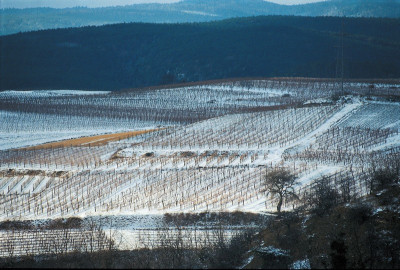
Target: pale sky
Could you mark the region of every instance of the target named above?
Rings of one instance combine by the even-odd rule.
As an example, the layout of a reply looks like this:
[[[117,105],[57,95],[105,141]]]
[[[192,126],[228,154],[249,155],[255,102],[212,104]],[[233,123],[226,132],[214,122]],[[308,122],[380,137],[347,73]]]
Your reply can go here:
[[[79,6],[96,7],[114,6],[135,4],[142,3],[168,3],[179,2],[179,0],[0,0],[0,4],[2,8],[24,8],[43,7],[62,8]]]
[[[178,2],[181,0],[0,0],[0,8],[23,8],[42,7],[46,7],[61,8],[78,6],[97,7],[125,5],[143,3],[169,3]],[[299,4],[315,2],[320,2],[324,0],[269,0],[269,2],[274,2],[274,3],[290,5],[293,4]]]

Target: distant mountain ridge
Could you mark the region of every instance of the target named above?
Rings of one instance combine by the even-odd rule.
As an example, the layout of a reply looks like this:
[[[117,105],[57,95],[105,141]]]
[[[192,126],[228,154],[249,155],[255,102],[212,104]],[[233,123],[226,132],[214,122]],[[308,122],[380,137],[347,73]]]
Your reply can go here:
[[[186,0],[172,4],[139,4],[121,7],[91,8],[80,7],[60,9],[44,8],[16,9],[1,9],[0,14],[0,35],[6,35],[14,33],[47,29],[75,27],[131,22],[170,23],[201,22],[219,20],[235,17],[243,17],[265,15],[326,16],[367,17],[381,17],[400,18],[400,0],[334,0],[300,5],[286,6],[260,0]]]

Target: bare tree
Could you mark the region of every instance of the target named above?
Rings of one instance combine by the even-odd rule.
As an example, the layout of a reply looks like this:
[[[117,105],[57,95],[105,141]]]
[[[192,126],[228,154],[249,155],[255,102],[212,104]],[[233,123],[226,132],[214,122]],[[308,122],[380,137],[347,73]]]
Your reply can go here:
[[[271,194],[271,197],[277,197],[279,201],[277,205],[277,212],[280,213],[283,202],[283,200],[290,198],[298,198],[294,190],[294,186],[298,184],[296,180],[296,176],[291,173],[290,171],[285,168],[276,168],[267,172],[265,178],[265,191],[267,192],[267,196]]]
[[[393,184],[400,183],[400,155],[396,154],[394,155],[387,155],[386,157],[378,159],[378,158],[371,156],[369,160],[369,176],[367,180],[368,186],[369,184],[370,193],[373,193],[389,187]]]
[[[336,190],[330,183],[328,177],[323,177],[320,179],[315,181],[315,183],[310,193],[305,199],[307,204],[312,210],[315,213],[319,216],[322,216],[327,213],[332,209],[339,203],[340,195]]]

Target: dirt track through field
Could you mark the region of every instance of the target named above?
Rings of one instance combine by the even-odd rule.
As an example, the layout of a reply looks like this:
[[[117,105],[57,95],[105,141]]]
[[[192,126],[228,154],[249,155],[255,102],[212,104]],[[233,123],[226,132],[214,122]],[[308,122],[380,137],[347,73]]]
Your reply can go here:
[[[87,147],[104,145],[110,141],[115,141],[125,139],[139,135],[149,133],[159,129],[152,129],[150,130],[132,131],[119,133],[107,134],[92,136],[84,137],[73,139],[66,140],[43,144],[31,147],[23,148],[19,150],[33,150],[53,148],[69,147],[80,146],[87,146]]]

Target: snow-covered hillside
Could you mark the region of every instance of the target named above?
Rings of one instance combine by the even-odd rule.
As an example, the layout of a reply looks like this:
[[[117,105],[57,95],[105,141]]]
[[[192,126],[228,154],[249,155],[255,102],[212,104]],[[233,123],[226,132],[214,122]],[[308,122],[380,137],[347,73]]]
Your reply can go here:
[[[262,112],[227,115],[179,127],[175,127],[129,139],[92,147],[71,147],[30,150],[1,151],[1,176],[0,191],[3,195],[0,211],[2,218],[21,217],[28,219],[67,216],[80,216],[112,214],[144,214],[153,213],[232,210],[259,212],[275,209],[275,202],[263,194],[264,175],[268,168],[279,166],[289,167],[300,178],[301,186],[296,187],[301,192],[316,179],[323,176],[334,177],[348,173],[351,165],[351,173],[363,177],[364,160],[370,155],[396,151],[400,148],[399,104],[368,101],[353,97],[346,102],[340,101],[333,105],[322,105]],[[368,119],[372,113],[382,121],[368,125]],[[357,184],[354,193],[364,194],[368,189]],[[290,207],[292,202],[285,206]]]
[[[237,210],[258,213],[276,211],[277,199],[265,195],[264,189],[265,173],[272,168],[285,167],[297,176],[298,184],[294,189],[300,198],[312,190],[315,182],[323,177],[341,193],[344,189],[353,196],[359,197],[369,193],[367,174],[370,159],[382,159],[400,153],[400,103],[351,95],[332,100],[336,90],[330,83],[303,84],[298,82],[277,83],[272,81],[256,81],[238,84],[206,85],[147,91],[137,93],[65,92],[0,92],[1,111],[0,145],[4,150],[0,150],[0,220],[43,220],[61,217],[144,216],[150,217],[150,223],[159,221],[163,213],[189,213],[231,211]],[[129,138],[97,145],[86,144],[60,147],[41,147],[22,149],[18,147],[78,136],[160,127],[164,128]],[[140,236],[138,232],[141,228],[123,226],[117,230],[129,243]],[[290,210],[301,202],[296,200],[285,200],[283,209]],[[364,93],[372,91],[367,85],[354,83],[350,92],[368,88]],[[396,86],[375,85],[374,91],[392,91]]]
[[[184,125],[215,117],[231,114],[262,111],[293,106],[301,104],[330,103],[332,98],[338,95],[340,86],[337,81],[322,80],[310,81],[298,80],[265,80],[237,81],[198,85],[175,88],[122,92],[63,90],[7,91],[0,92],[0,150],[24,147],[49,142],[92,135]],[[392,96],[399,92],[399,86],[394,84],[350,82],[345,84],[346,92],[350,94],[366,95],[370,94]]]

